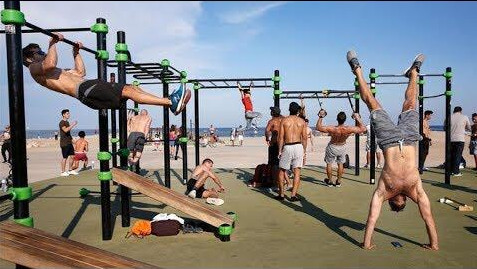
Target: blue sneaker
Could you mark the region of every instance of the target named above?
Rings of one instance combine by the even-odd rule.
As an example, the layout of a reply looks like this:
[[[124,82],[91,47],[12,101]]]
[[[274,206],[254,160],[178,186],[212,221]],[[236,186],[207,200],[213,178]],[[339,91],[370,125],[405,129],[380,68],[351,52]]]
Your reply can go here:
[[[354,72],[356,68],[361,67],[358,60],[357,55],[355,51],[348,51],[347,54],[347,60],[353,72]]]
[[[404,76],[409,78],[410,74],[410,72],[413,68],[417,68],[416,69],[419,74],[420,70],[420,66],[421,67],[423,62],[425,58],[426,57],[422,54],[418,54],[413,61],[413,62],[410,67],[409,67],[403,72]]]
[[[189,100],[191,96],[191,94],[190,90],[185,90],[184,88],[184,84],[181,84],[179,88],[172,93],[169,97],[170,101],[171,100],[172,104],[170,108],[174,115],[178,115],[185,107]]]

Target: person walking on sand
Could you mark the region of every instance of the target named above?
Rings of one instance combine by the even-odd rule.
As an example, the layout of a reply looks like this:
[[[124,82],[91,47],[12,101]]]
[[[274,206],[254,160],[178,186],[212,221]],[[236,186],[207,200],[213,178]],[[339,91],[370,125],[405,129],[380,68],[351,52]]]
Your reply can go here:
[[[99,79],[85,80],[86,70],[83,60],[79,52],[83,46],[81,42],[77,42],[73,49],[74,68],[70,69],[61,69],[57,67],[58,58],[57,53],[56,44],[64,39],[63,35],[59,33],[52,33],[56,36],[50,39],[47,53],[42,51],[41,47],[37,44],[32,43],[23,48],[23,64],[28,68],[33,79],[41,85],[51,90],[74,97],[84,104],[93,109],[119,109],[122,100],[129,99],[140,104],[156,105],[169,107],[175,115],[179,114],[185,107],[191,96],[190,90],[185,90],[183,84],[167,98],[161,98],[143,91],[140,87],[126,84],[114,83],[109,83]]]
[[[429,199],[422,186],[416,158],[417,154],[416,144],[421,138],[418,127],[419,115],[416,110],[417,96],[417,81],[420,68],[424,59],[424,55],[420,54],[415,58],[411,66],[403,74],[410,79],[405,94],[405,98],[397,126],[393,123],[387,112],[382,108],[371,92],[365,79],[355,51],[348,51],[347,60],[358,81],[360,96],[369,108],[371,123],[374,128],[378,145],[383,150],[384,160],[384,167],[371,200],[362,246],[365,250],[374,248],[372,237],[384,201],[388,200],[391,210],[398,212],[404,209],[407,197],[413,200],[418,206],[422,218],[425,224],[430,244],[423,244],[424,249],[439,250],[438,237]]]
[[[73,156],[75,155],[74,148],[72,142],[71,130],[77,125],[77,121],[73,121],[72,125],[67,121],[70,117],[70,112],[68,109],[64,109],[61,111],[62,119],[59,124],[60,140],[60,146],[62,153],[63,158],[61,162],[61,176],[77,175],[78,173],[72,169],[73,163]],[[66,172],[66,165],[67,161],[69,170]]]

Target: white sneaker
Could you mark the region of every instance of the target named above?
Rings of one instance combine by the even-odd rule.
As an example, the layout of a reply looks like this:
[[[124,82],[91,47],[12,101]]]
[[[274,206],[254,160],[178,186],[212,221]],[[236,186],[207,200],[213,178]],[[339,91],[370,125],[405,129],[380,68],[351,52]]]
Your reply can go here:
[[[74,170],[72,170],[67,173],[70,175],[78,175],[79,173]]]
[[[196,190],[193,190],[189,192],[188,196],[192,198],[196,198]]]
[[[65,176],[63,177],[68,176],[69,176],[69,173],[67,172],[63,172],[59,175],[61,176]]]
[[[206,201],[209,204],[211,204],[219,206],[223,204],[224,202],[225,201],[219,198],[207,198]]]
[[[452,174],[452,176],[457,177],[462,177],[462,173],[457,173],[459,174]]]
[[[463,164],[462,163],[459,165],[459,169],[464,169],[465,168]]]

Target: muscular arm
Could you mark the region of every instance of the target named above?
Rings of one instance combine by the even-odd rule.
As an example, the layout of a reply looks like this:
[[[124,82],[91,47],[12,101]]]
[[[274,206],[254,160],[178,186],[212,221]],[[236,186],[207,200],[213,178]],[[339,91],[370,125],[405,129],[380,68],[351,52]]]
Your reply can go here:
[[[278,144],[279,156],[281,153],[283,148],[284,142],[284,122],[283,119],[280,123],[278,138]]]
[[[384,190],[384,185],[381,180],[379,184],[378,182],[378,187],[375,191],[372,198],[368,215],[365,231],[363,245],[362,247],[365,249],[370,249],[374,247],[372,244],[372,237],[376,223],[379,217],[382,205],[384,201],[384,195],[383,188]]]
[[[62,131],[66,133],[67,132],[68,132],[74,128],[77,124],[77,123],[75,120],[69,127],[63,126],[61,127]]]
[[[306,124],[303,124],[303,126],[301,134],[302,143],[305,155],[306,155],[307,143],[308,139],[307,130]]]
[[[418,205],[421,216],[425,223],[429,239],[429,244],[424,245],[424,247],[430,249],[435,250],[439,250],[438,243],[438,237],[434,220],[432,214],[429,200],[427,195],[424,190],[420,181],[419,180],[417,187],[417,198],[413,199]]]
[[[325,126],[324,127],[322,123],[323,119],[323,118],[320,117],[317,122],[316,129],[321,132],[328,133],[331,131],[330,128],[331,127]]]
[[[217,184],[220,189],[221,190],[225,190],[222,183],[218,177],[211,171],[206,171],[206,172],[211,179]]]
[[[149,133],[150,128],[152,121],[152,119],[149,115],[146,125],[145,131],[145,135],[146,137]]]
[[[56,44],[58,41],[58,39],[52,38],[50,41],[48,50],[45,59],[40,63],[31,64],[29,67],[30,72],[32,76],[39,76],[44,75],[51,71],[55,70],[57,67],[57,59],[58,61],[57,53]]]
[[[267,144],[269,144],[271,135],[271,129],[272,125],[270,120],[267,124],[265,131],[265,137]]]
[[[80,56],[79,50],[82,46],[83,45],[79,42],[78,41],[78,46],[73,47],[73,53],[74,63],[75,65],[73,70],[80,76],[83,77],[87,74],[86,73],[85,66],[81,54]]]
[[[355,114],[354,117],[358,124],[357,126],[353,126],[349,127],[349,129],[352,133],[356,134],[363,133],[367,131],[366,127],[363,123],[359,114]]]

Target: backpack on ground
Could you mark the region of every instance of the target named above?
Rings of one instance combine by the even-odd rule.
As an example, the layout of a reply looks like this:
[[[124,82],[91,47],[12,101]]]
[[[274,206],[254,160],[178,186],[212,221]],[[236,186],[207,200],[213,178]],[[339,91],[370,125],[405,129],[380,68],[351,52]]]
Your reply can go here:
[[[266,164],[260,164],[256,166],[255,171],[253,177],[249,183],[249,185],[253,186],[254,187],[270,187],[273,185],[272,174],[272,170],[270,165]]]
[[[168,236],[177,235],[179,232],[182,226],[180,222],[176,220],[168,219],[170,220],[163,220],[155,221],[151,222],[151,234],[158,236]]]

